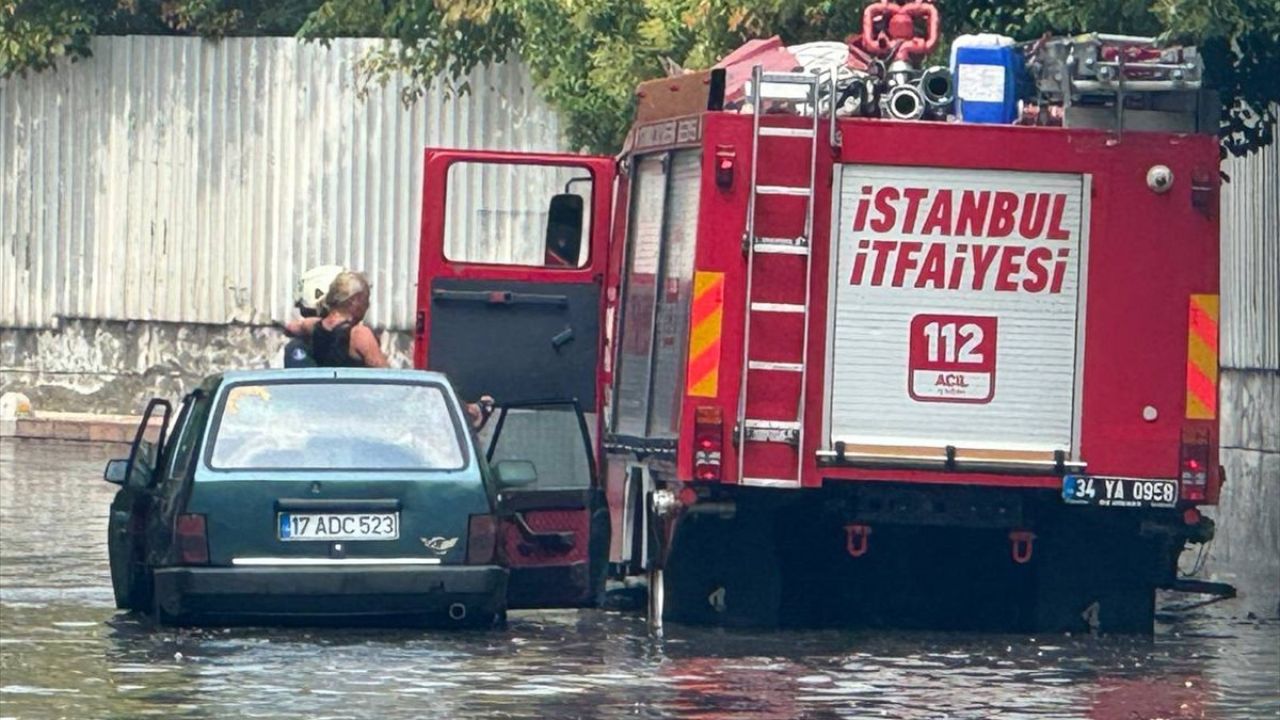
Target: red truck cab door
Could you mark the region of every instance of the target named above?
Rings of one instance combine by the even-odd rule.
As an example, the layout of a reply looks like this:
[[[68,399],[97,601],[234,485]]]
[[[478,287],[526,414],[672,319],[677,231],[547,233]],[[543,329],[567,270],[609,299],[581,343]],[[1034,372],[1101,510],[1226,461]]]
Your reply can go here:
[[[534,446],[544,459],[532,486],[497,491],[501,543],[512,574],[509,596],[510,607],[555,607],[593,604],[602,593],[609,538],[607,506],[595,470],[600,444],[605,323],[604,299],[615,163],[610,157],[430,149],[426,152],[414,366],[446,373],[463,401],[473,402],[487,394],[497,399],[509,439],[495,446],[503,459],[512,459],[511,446]],[[549,458],[581,454],[585,443],[588,468],[570,462],[548,468]],[[524,434],[545,430],[542,440],[515,439],[515,424]],[[565,445],[561,455],[547,451],[549,446]]]

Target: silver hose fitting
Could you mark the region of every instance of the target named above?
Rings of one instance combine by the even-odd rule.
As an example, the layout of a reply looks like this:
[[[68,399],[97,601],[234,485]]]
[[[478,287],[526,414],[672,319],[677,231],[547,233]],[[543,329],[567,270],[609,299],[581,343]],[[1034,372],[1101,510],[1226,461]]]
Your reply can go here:
[[[897,85],[881,95],[881,112],[883,116],[899,120],[918,120],[924,115],[926,103],[919,89],[911,85]]]
[[[927,102],[932,106],[950,106],[954,99],[954,84],[952,75],[949,69],[943,66],[931,66],[923,71],[919,83],[921,93]]]

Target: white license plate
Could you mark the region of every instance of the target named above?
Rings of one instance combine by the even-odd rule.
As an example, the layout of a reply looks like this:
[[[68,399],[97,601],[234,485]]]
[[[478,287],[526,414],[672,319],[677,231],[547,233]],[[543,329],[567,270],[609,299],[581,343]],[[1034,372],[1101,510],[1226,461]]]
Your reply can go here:
[[[1094,505],[1105,507],[1148,507],[1171,508],[1177,505],[1179,485],[1175,480],[1162,480],[1066,475],[1063,481],[1063,500],[1069,504]]]
[[[278,514],[278,536],[281,541],[380,540],[394,540],[399,538],[399,513],[298,513],[284,512]]]

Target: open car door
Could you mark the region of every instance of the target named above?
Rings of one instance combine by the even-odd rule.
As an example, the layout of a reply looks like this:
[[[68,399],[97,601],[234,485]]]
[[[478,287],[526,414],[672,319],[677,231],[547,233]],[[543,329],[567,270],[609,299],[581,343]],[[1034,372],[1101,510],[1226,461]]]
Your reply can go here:
[[[543,576],[595,572],[580,563],[587,557],[607,557],[608,534],[598,538],[586,530],[599,510],[592,492],[600,435],[605,317],[605,286],[616,162],[610,157],[429,149],[425,155],[423,213],[414,355],[415,367],[445,372],[464,401],[472,402],[491,394],[505,410],[509,434],[517,406],[525,411],[546,400],[571,401],[561,412],[583,416],[591,477],[574,472],[572,492],[564,492],[564,468],[537,467],[538,482],[503,494],[503,504],[513,530],[573,535],[572,550],[552,550],[551,539],[516,545],[507,560],[512,571],[512,607],[549,607],[591,604],[593,582],[536,583],[538,591],[520,591],[519,584],[527,569]],[[516,457],[494,445],[500,457]]]
[[[603,596],[607,562],[610,521],[604,493],[599,481],[586,417],[575,401],[551,401],[503,406],[497,414],[486,454],[495,477],[496,511],[500,520],[499,542],[510,570],[508,605],[513,608],[568,607],[597,604]]]

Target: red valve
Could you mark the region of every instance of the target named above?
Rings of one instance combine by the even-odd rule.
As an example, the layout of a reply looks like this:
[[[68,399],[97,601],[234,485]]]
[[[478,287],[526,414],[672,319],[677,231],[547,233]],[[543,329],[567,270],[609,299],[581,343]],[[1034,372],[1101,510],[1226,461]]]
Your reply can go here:
[[[913,57],[921,57],[932,51],[939,41],[940,33],[940,20],[936,6],[922,0],[900,4],[891,0],[881,0],[868,5],[864,10],[861,40],[862,49],[871,54],[883,58],[893,55],[895,60],[911,61]],[[925,25],[924,37],[917,35],[917,20]]]

